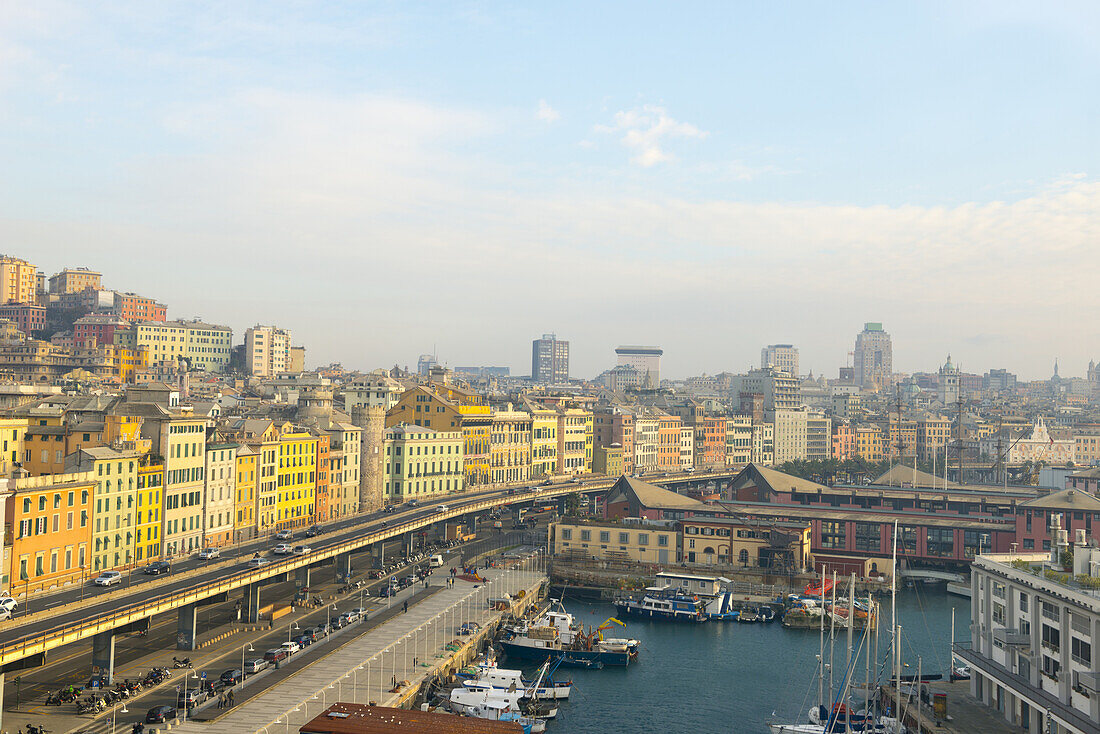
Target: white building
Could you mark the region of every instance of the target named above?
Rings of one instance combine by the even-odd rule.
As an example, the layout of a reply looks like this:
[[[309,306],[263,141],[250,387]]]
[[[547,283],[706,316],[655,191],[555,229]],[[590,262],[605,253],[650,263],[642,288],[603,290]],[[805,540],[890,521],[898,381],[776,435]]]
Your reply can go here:
[[[761,368],[773,367],[795,377],[799,377],[799,353],[797,348],[790,344],[774,344],[767,346],[761,350]]]
[[[767,419],[774,424],[774,463],[779,464],[789,461],[807,459],[807,442],[808,412],[803,408],[795,409],[782,409],[771,411],[767,414]]]
[[[777,368],[751,369],[747,374],[734,376],[731,380],[731,396],[736,399],[742,393],[760,394],[764,396],[764,406],[765,410],[794,409],[802,406],[801,380]]]
[[[945,406],[955,405],[960,397],[960,384],[959,369],[952,363],[950,355],[948,355],[947,362],[939,369],[938,401]]]
[[[232,544],[234,537],[234,515],[236,507],[236,464],[238,444],[225,442],[212,442],[205,445],[205,480],[203,498],[202,543],[203,547],[218,547]]]
[[[271,377],[288,372],[291,364],[291,331],[271,326],[257,325],[246,330],[245,334],[244,357],[246,371],[252,376],[264,378]]]
[[[680,439],[680,448],[679,469],[683,471],[693,469],[694,465],[694,428],[689,425],[681,426]]]
[[[1093,734],[1100,729],[1100,662],[1094,649],[1100,640],[1100,549],[1086,544],[1083,529],[1071,547],[1060,528],[1062,514],[1051,513],[1053,551],[981,555],[971,565],[971,647],[957,647],[957,655],[971,667],[971,695],[1003,714],[1006,720],[1031,734]],[[1100,501],[1078,491],[1072,507],[1100,513]],[[1073,568],[1062,568],[1059,561],[1063,551],[1072,550]]]
[[[642,387],[655,388],[660,385],[660,361],[664,351],[660,348],[653,346],[618,346],[615,351],[617,356],[617,366],[631,366],[637,369],[642,376]]]

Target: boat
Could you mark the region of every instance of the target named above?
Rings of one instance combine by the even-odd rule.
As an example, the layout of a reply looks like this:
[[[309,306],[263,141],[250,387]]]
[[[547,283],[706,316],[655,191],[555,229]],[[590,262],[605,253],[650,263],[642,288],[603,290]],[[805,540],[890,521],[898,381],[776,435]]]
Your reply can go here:
[[[693,622],[702,622],[707,621],[706,604],[696,596],[687,594],[676,588],[667,586],[659,587],[654,586],[646,589],[644,594],[639,600],[632,597],[617,599],[615,605],[619,614],[626,616],[635,616],[653,619]]]
[[[461,706],[461,710],[455,710],[455,713],[480,719],[515,722],[521,725],[525,734],[539,734],[546,730],[546,720],[524,716],[510,703],[497,699],[486,698],[485,700],[476,702]]]
[[[625,666],[637,656],[641,643],[637,640],[624,638],[602,639],[602,632],[596,629],[586,633],[582,626],[575,623],[574,617],[557,601],[556,606],[552,606],[523,632],[509,632],[498,642],[508,659],[560,662],[560,664],[574,667],[597,668],[604,666]]]
[[[766,605],[759,607],[759,611],[760,622],[769,623],[774,622],[776,618],[775,610],[771,606]]]
[[[737,622],[744,623],[755,623],[761,621],[759,612],[756,607],[747,607],[742,609]]]
[[[448,699],[448,708],[456,713],[487,718],[476,713],[492,703],[491,711],[501,711],[508,710],[519,713],[525,711],[521,701],[525,692],[521,689],[512,689],[508,690],[498,689],[486,684],[474,684],[470,686],[460,686],[451,690]],[[555,718],[557,714],[556,706],[551,705],[540,710],[537,718]]]
[[[533,681],[524,680],[520,670],[499,668],[494,660],[490,659],[480,664],[463,680],[462,685],[469,688],[485,685],[504,690],[523,690],[525,699],[556,700],[568,700],[572,689],[572,681],[555,681],[549,677],[554,670],[547,671],[545,667],[539,672],[539,676]]]

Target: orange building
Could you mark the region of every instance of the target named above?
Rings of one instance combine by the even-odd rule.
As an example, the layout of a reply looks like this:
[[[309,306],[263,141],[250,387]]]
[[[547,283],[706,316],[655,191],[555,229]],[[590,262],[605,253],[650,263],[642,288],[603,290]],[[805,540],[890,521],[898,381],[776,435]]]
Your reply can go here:
[[[832,458],[838,461],[843,461],[851,459],[855,456],[856,452],[855,441],[855,432],[851,424],[846,421],[835,421],[832,426]]]
[[[5,523],[10,530],[5,535],[5,557],[11,565],[4,569],[4,586],[14,594],[40,591],[71,583],[80,583],[89,563],[89,551],[92,539],[92,505],[96,481],[91,472],[8,479],[9,494],[5,502]]]
[[[657,463],[659,471],[679,471],[681,431],[681,419],[677,416],[663,414],[658,417],[658,430]]]

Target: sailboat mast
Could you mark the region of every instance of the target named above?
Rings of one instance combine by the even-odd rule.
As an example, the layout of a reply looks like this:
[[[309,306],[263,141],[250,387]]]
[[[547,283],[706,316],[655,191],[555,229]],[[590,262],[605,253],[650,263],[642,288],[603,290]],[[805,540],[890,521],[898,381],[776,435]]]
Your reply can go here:
[[[870,706],[871,690],[870,681],[872,649],[870,642],[868,640],[865,655],[866,668],[865,671],[865,683],[864,710],[869,712]],[[875,628],[875,648],[874,653],[877,659],[877,631],[878,627],[873,598],[870,592],[868,592],[868,608],[867,625],[874,624]],[[869,635],[870,631],[868,627],[866,634]]]
[[[823,702],[824,668],[824,624],[825,602],[825,593],[824,588],[826,580],[826,573],[825,566],[823,563],[822,570],[820,606],[821,615],[820,617],[819,654],[818,658],[819,662],[819,688],[818,703]]]
[[[895,702],[895,715],[901,723],[902,720],[901,709],[901,692],[900,688],[901,678],[901,651],[900,638],[902,629],[900,625],[895,626],[894,645],[894,655],[895,659],[894,672]]]
[[[847,639],[847,649],[846,670],[851,669],[852,665],[853,647],[853,630],[855,610],[854,607],[855,575],[853,571],[850,576],[848,600]]]
[[[953,679],[954,667],[954,655],[953,648],[955,629],[955,608],[951,607],[951,635],[949,643],[949,661],[948,680],[950,683]]]
[[[833,581],[831,592],[831,604],[829,609],[830,617],[830,648],[829,679],[829,700],[833,700],[834,690],[833,672],[834,668],[835,636],[835,615],[836,593],[836,573],[834,569],[832,581]]]

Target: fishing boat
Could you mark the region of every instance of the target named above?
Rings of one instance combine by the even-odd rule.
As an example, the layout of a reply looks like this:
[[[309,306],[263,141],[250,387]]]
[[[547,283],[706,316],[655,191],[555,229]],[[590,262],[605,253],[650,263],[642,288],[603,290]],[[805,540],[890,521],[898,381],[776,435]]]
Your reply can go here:
[[[759,612],[756,607],[746,607],[741,610],[738,620],[741,623],[756,623],[761,621]]]
[[[758,611],[761,622],[766,623],[774,622],[776,618],[775,610],[771,606],[766,605],[759,607]]]
[[[506,633],[499,643],[504,653],[511,659],[543,661],[559,661],[561,665],[580,667],[625,666],[637,656],[641,644],[638,640],[623,638],[602,639],[602,628],[586,632],[581,625],[576,624],[573,615],[566,611],[559,601],[531,624],[521,633],[514,632]]]
[[[487,698],[487,699],[461,706],[461,710],[452,709],[455,713],[476,718],[490,720],[515,722],[521,725],[525,734],[539,734],[547,729],[545,720],[525,716],[516,710],[514,706],[505,701]]]
[[[523,689],[498,689],[486,684],[475,684],[468,686],[460,686],[451,690],[447,702],[448,708],[455,713],[477,716],[476,707],[492,705],[491,710],[501,711],[506,708],[513,712],[523,713],[525,708],[521,701],[524,696]],[[555,718],[557,714],[557,706],[549,705],[538,708],[538,718]]]
[[[462,685],[469,688],[485,685],[504,690],[523,690],[525,699],[556,700],[565,700],[569,698],[572,688],[572,681],[555,681],[550,677],[553,673],[553,668],[547,669],[548,663],[543,666],[535,680],[529,681],[524,679],[520,670],[499,668],[494,660],[490,659],[478,665],[471,674],[463,680]]]
[[[653,586],[646,589],[644,595],[639,599],[631,597],[618,599],[615,603],[619,615],[692,622],[702,622],[707,621],[706,604],[696,596],[685,593],[676,588],[666,586],[662,587]]]

